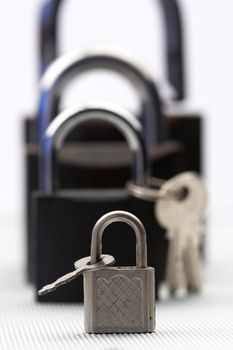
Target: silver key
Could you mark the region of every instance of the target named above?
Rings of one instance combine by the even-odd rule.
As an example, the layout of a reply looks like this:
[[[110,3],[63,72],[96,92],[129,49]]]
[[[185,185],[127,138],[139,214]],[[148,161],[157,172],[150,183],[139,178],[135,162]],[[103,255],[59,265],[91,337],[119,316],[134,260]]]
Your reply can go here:
[[[47,285],[40,290],[38,291],[38,295],[44,295],[54,291],[59,287],[66,284],[70,282],[86,271],[113,265],[115,262],[115,258],[109,255],[101,255],[101,258],[99,262],[95,264],[90,264],[91,260],[91,257],[89,257],[83,258],[75,262],[75,266],[76,270],[73,271],[58,279],[54,282],[51,284]]]
[[[171,237],[168,250],[167,269],[166,274],[166,278],[169,288],[171,294],[174,294],[178,288],[185,285],[185,275],[183,263],[184,240],[183,239],[182,234],[180,234],[180,230],[175,230],[172,237],[170,232],[169,236]]]
[[[202,286],[202,267],[200,255],[200,239],[203,228],[202,225],[198,224],[200,225],[193,225],[192,231],[191,235],[189,235],[184,255],[184,264],[186,273],[187,283],[187,287],[190,293],[195,293],[199,292]]]
[[[168,258],[167,273],[166,277],[171,294],[179,288],[189,284],[192,289],[194,284],[193,279],[200,280],[200,261],[197,254],[193,250],[195,240],[192,236],[196,235],[196,227],[201,220],[206,206],[207,198],[205,188],[203,183],[199,176],[191,172],[181,174],[166,182],[161,188],[164,198],[158,201],[156,207],[156,216],[161,225],[167,229],[168,240],[170,240]],[[187,267],[185,268],[186,263]]]

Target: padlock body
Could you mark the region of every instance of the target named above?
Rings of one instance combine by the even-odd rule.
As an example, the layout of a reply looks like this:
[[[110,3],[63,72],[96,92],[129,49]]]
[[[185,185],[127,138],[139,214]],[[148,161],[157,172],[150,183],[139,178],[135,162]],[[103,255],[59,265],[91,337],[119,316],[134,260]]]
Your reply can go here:
[[[155,328],[155,273],[154,268],[120,267],[111,267],[84,272],[84,305],[85,331],[88,333],[138,333],[153,332]]]
[[[201,115],[195,114],[175,114],[169,116],[165,118],[167,124],[168,134],[168,138],[181,142],[183,144],[185,151],[185,160],[182,171],[194,171],[202,175],[203,169],[202,170],[203,163],[203,147],[204,125],[204,120]]]
[[[158,146],[155,153],[159,150],[154,159],[153,166],[153,175],[162,178],[167,179],[183,171],[190,170],[201,171],[201,138],[202,122],[200,117],[191,116],[183,117],[179,116],[166,118],[168,124],[169,134],[171,138],[176,139],[185,144],[184,151],[175,149],[171,145],[165,148]],[[110,165],[107,169],[102,168],[98,169],[93,167],[87,168],[75,163],[68,161],[70,153],[75,160],[80,156],[80,145],[71,149],[68,147],[63,150],[63,159],[59,164],[59,177],[61,188],[97,188],[104,184],[106,188],[114,186],[118,188],[124,186],[126,180],[130,178],[130,165],[132,161],[130,157],[120,166],[118,162],[115,166]],[[38,190],[39,182],[39,155],[38,148],[34,141],[35,139],[35,129],[36,119],[25,119],[24,126],[25,158],[26,170],[25,168],[26,177],[25,196],[27,248],[27,274],[30,281],[35,282],[35,244],[32,237],[34,226],[38,224],[32,212],[31,199],[33,191]],[[151,204],[145,203],[140,211],[136,210],[134,215],[138,215],[145,222],[144,215],[140,214],[148,212],[148,217],[152,211],[148,206],[152,208]],[[160,253],[163,257],[162,264],[160,261],[161,271],[158,271],[158,281],[164,274],[164,254]],[[55,202],[59,202],[60,209],[58,215],[64,212],[62,201],[62,198],[57,198]],[[71,216],[70,220],[72,221],[75,214],[72,207],[71,213],[66,214],[67,217]],[[117,202],[113,209],[124,209],[124,207],[119,207]],[[88,208],[87,213],[82,215],[87,219],[90,211]],[[71,141],[75,141],[75,136],[72,135]],[[125,153],[130,153],[128,149],[123,152],[125,157]],[[161,228],[157,228],[160,237]],[[155,229],[150,224],[151,230]],[[64,206],[66,209],[66,200]],[[42,217],[45,219],[46,215]],[[153,214],[151,220],[153,220]]]

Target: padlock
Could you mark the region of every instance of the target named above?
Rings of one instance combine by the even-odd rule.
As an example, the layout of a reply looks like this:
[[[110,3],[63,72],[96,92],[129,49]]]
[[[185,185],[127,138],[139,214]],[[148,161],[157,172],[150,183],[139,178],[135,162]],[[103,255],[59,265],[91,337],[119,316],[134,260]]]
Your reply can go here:
[[[108,147],[109,152],[103,156],[101,144],[89,148],[85,151],[86,157],[78,158],[74,147],[65,147],[62,158],[62,168],[61,177],[64,187],[71,186],[75,187],[77,182],[85,187],[110,185],[107,182],[113,178],[106,170],[103,172],[99,167],[105,168],[107,163],[114,169],[114,173],[118,172],[117,179],[114,185],[120,187],[126,178],[125,173],[129,174],[129,166],[130,160],[129,153],[125,151],[124,147],[120,149],[121,159],[119,164],[119,148],[112,147]],[[189,156],[191,151],[191,156],[184,158],[184,148],[181,142],[176,142],[168,143],[154,149],[153,152],[156,160],[153,175],[165,178],[166,179],[174,175],[183,170],[190,169],[198,170],[198,155],[200,152],[199,141],[194,145],[189,130],[197,136],[195,140],[199,138],[199,130],[200,124],[196,122],[193,118],[186,119],[180,118],[166,118],[168,126],[168,134],[173,136],[179,140],[184,140],[185,144],[191,146],[187,148]],[[170,81],[177,91],[177,96],[183,96],[183,82],[182,57],[182,34],[180,22],[179,10],[175,1],[160,1],[163,8],[166,27],[167,49],[168,75]],[[27,262],[29,280],[33,280],[31,268],[30,228],[32,223],[29,221],[30,215],[30,208],[29,203],[31,191],[38,188],[38,165],[37,146],[35,142],[35,119],[27,122],[26,143],[27,163],[26,204],[28,255]],[[57,55],[57,15],[60,5],[60,1],[47,1],[44,5],[41,30],[41,71],[44,71],[46,68]],[[89,166],[92,162],[92,167],[84,170],[77,166],[77,162],[81,165],[87,163],[86,159],[89,159]],[[82,130],[86,142],[89,134],[96,135],[95,129],[91,134],[89,129],[87,134]],[[109,139],[109,130],[103,134],[100,134],[100,140],[105,135],[105,139]],[[163,140],[163,134],[160,127],[157,133]],[[161,108],[157,108],[157,116],[161,114]],[[190,159],[195,161],[195,166],[190,165]],[[155,99],[158,107],[158,95],[155,94]],[[166,122],[163,117],[163,122],[157,124],[161,126]],[[116,139],[120,134],[110,136]],[[55,104],[58,105],[59,97]],[[94,170],[97,176],[93,176]],[[101,172],[101,176],[97,175]]]
[[[105,68],[119,72],[128,78],[136,88],[144,106],[145,113],[141,122],[143,126],[144,138],[148,151],[153,161],[153,168],[158,172],[154,174],[166,178],[179,172],[183,157],[182,145],[172,142],[163,143],[159,148],[157,142],[162,141],[163,131],[163,126],[161,122],[160,100],[154,83],[148,72],[132,59],[120,54],[105,50],[97,51],[92,49],[88,54],[72,53],[65,56],[56,61],[48,70],[42,82],[41,89],[40,106],[38,120],[38,140],[40,140],[48,124],[55,116],[57,109],[57,97],[62,88],[68,83],[70,78],[78,75],[85,71],[95,68]],[[111,137],[120,141],[106,144],[107,135],[103,136],[105,143],[90,143],[84,147],[85,157],[82,152],[78,153],[79,145],[78,139],[85,141],[85,136],[89,133],[96,135],[96,127],[94,123],[91,129],[87,127],[84,133],[79,129],[73,132],[69,142],[61,153],[60,164],[60,178],[63,188],[88,187],[86,188],[122,187],[130,174],[130,154],[124,141],[112,135]],[[30,231],[33,224],[31,220],[30,197],[32,191],[38,189],[38,146],[31,145],[27,157],[27,174],[28,182],[27,203],[29,223],[28,236],[28,263],[31,279],[33,278],[32,250],[30,240]],[[105,127],[108,131],[113,129]]]
[[[25,202],[26,218],[27,266],[27,274],[29,281],[33,281],[31,257],[31,243],[30,232],[32,224],[30,220],[31,215],[30,204],[30,200],[31,192],[38,188],[38,146],[36,142],[36,118],[29,117],[24,120],[24,138],[26,161]],[[43,4],[41,9],[39,35],[40,48],[39,69],[41,77],[50,65],[58,56],[58,13],[60,10],[61,0],[46,0]],[[180,69],[181,55],[179,20],[179,14],[176,8],[175,0],[166,1],[162,0],[161,5],[164,13],[166,32],[168,72],[169,79],[173,85],[177,87],[177,91],[182,91],[182,70]],[[171,174],[169,169],[174,169],[174,175],[179,171],[182,156],[174,157],[177,153],[182,153],[182,146],[178,143],[172,143],[157,150],[155,156],[158,161],[156,168],[162,171],[153,175],[162,176],[167,179]],[[70,157],[75,149],[68,148],[64,152],[63,162],[65,162],[61,176],[64,186],[71,185],[75,186],[76,174],[73,175],[75,168],[72,161],[75,157]],[[107,174],[103,177],[104,173],[102,172],[101,176],[92,176],[93,169],[87,169],[83,170],[79,168],[78,173],[83,178],[83,186],[91,187],[91,179],[94,187],[99,185],[97,179],[105,178],[101,185],[105,184],[108,185],[107,180],[113,178]],[[103,157],[98,154],[99,147],[94,147],[87,152],[86,158],[90,159],[90,163],[97,159],[99,164]],[[124,172],[121,165],[115,162],[115,169],[118,173],[119,187],[125,180]],[[110,164],[112,160],[119,158],[119,151],[115,156],[115,147],[111,155],[105,155],[105,163]],[[129,157],[122,149],[121,154],[127,158],[121,160],[124,164],[129,162]],[[97,154],[92,157],[93,149],[97,150]],[[165,174],[162,169],[166,169]],[[96,171],[96,165],[93,166]],[[59,100],[57,99],[57,105]]]
[[[76,127],[91,121],[105,121],[116,127],[127,139],[133,155],[132,168],[133,177],[138,184],[144,184],[144,179],[148,175],[147,166],[147,154],[142,137],[142,127],[139,121],[129,113],[117,107],[93,106],[89,105],[89,108],[76,107],[64,112],[51,123],[42,141],[41,156],[41,192],[34,194],[33,205],[35,219],[34,234],[36,265],[36,289],[39,289],[49,281],[55,280],[60,274],[64,274],[71,269],[71,264],[79,258],[88,255],[90,244],[90,233],[93,226],[100,216],[114,210],[122,210],[130,211],[133,200],[125,190],[86,190],[82,189],[76,190],[59,190],[57,171],[57,154],[68,134]],[[77,280],[52,294],[44,297],[37,297],[42,301],[82,301],[82,283]],[[126,266],[130,261],[128,252],[133,242],[129,239],[125,241],[123,250],[119,239],[124,232],[124,228],[118,236],[106,242],[106,249],[116,254],[118,261]],[[153,232],[152,238],[155,240],[156,236]]]
[[[102,236],[106,228],[112,223],[121,222],[125,223],[131,227],[134,231],[136,236],[136,267],[105,267],[84,272],[84,303],[85,331],[88,333],[138,333],[153,332],[155,328],[155,275],[154,268],[148,267],[147,258],[147,244],[146,231],[140,220],[132,214],[121,211],[115,211],[107,214],[100,219],[95,225],[92,233],[91,250],[91,264],[97,263],[101,257],[102,243]]]

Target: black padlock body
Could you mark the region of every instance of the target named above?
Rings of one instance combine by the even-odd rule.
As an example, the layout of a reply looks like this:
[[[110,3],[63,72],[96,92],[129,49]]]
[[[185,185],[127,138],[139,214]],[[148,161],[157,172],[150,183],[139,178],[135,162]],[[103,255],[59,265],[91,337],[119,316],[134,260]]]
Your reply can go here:
[[[128,211],[136,215],[143,223],[147,231],[148,257],[148,265],[156,267],[156,290],[158,291],[159,285],[163,278],[165,273],[167,249],[168,245],[164,231],[158,224],[154,218],[154,204],[136,199],[128,196],[125,191],[101,191],[96,191],[94,197],[92,193],[84,191],[82,196],[77,191],[72,193],[61,192],[53,195],[36,194],[33,199],[33,204],[34,219],[37,224],[34,228],[36,265],[36,291],[59,277],[73,270],[75,261],[83,257],[90,255],[91,237],[92,229],[99,218],[110,211],[119,210],[123,210]],[[112,225],[107,229],[111,230],[111,234],[104,234],[103,239],[103,253],[115,256],[117,266],[135,266],[135,236],[126,225],[117,223]],[[78,277],[76,280],[60,288],[53,293],[42,296],[37,296],[38,301],[49,302],[83,302],[83,291],[82,278]]]
[[[200,174],[203,172],[202,165],[203,146],[204,126],[204,122],[203,118],[199,115],[193,114],[187,115],[176,115],[170,116],[166,118],[168,134],[168,138],[173,140],[180,141],[184,145],[185,151],[185,167],[184,171],[194,171]]]
[[[23,132],[23,145],[24,149],[23,158],[25,168],[24,199],[25,197],[24,204],[25,218],[24,218],[26,248],[26,275],[29,282],[33,282],[33,268],[32,264],[33,258],[32,242],[31,227],[32,226],[30,201],[32,192],[38,189],[39,184],[38,177],[38,166],[39,159],[38,154],[38,149],[34,142],[35,138],[35,129],[36,121],[34,117],[30,116],[27,116],[23,118],[22,130]]]
[[[23,120],[23,136],[24,144],[25,146],[29,144],[34,143],[36,138],[36,121],[35,116],[26,116]]]
[[[202,149],[203,127],[203,120],[200,116],[191,114],[189,115],[177,115],[165,117],[167,133],[167,139],[180,142],[183,146],[182,165],[181,162],[181,156],[177,157],[177,152],[171,151],[170,156],[173,152],[174,160],[173,164],[174,168],[174,174],[180,171],[195,171],[201,174],[202,172]],[[85,141],[86,142],[117,141],[122,140],[122,135],[116,130],[110,126],[106,126],[99,128],[99,125],[91,125],[89,126],[85,126],[79,130],[74,130],[69,137],[67,141],[73,143]],[[36,154],[36,146],[34,142],[36,133],[36,124],[35,119],[28,119],[25,120],[24,131],[26,146],[31,151]],[[65,174],[71,169],[74,171],[76,167],[78,173],[80,168],[66,163],[63,167],[64,184],[65,188],[76,188],[78,183],[81,187],[79,179],[76,183],[77,176],[71,176],[67,175],[67,180]],[[158,174],[157,170],[157,166],[153,166],[153,176],[161,176],[161,178],[167,179],[166,173],[164,173],[164,167],[162,167]],[[122,172],[125,167],[119,167],[122,175],[119,179],[119,185],[116,180],[112,186],[121,187],[122,182],[120,179],[125,177]],[[109,187],[108,182],[104,181],[100,184],[100,187]],[[92,187],[90,180],[90,176],[88,176],[87,187]],[[37,183],[36,178],[33,182]],[[165,155],[165,163],[167,157]],[[169,170],[168,175],[170,176]]]
[[[59,168],[60,188],[68,189],[72,185],[76,188],[85,188],[90,191],[102,185],[104,183],[107,188],[124,188],[126,180],[131,178],[131,174],[130,167],[122,167],[106,169],[100,169],[94,168],[86,169],[70,165],[65,166],[60,164]],[[38,190],[39,184],[38,178],[39,166],[39,161],[38,152],[32,151],[27,154],[27,177],[28,181],[27,200],[27,262],[28,260],[27,270],[29,281],[34,282],[34,258],[35,254],[33,248],[34,245],[32,235],[33,228],[38,225],[37,221],[32,215],[31,196],[34,191]],[[163,154],[154,161],[153,167],[155,176],[162,177],[167,179],[179,173],[182,169],[184,155],[182,151],[177,153],[175,152],[168,152],[166,156]],[[87,210],[86,217],[88,215],[89,210],[87,206]],[[110,207],[108,211],[112,210]]]
[[[169,127],[169,134],[183,143],[188,146],[185,150],[181,147],[178,151],[174,148],[155,156],[152,173],[154,176],[167,179],[183,171],[190,170],[200,171],[201,167],[201,119],[197,117],[195,118],[176,118],[170,117],[166,119]],[[124,187],[125,181],[130,178],[130,166],[119,166],[107,169],[89,168],[80,167],[76,165],[67,163],[66,164],[60,163],[59,169],[59,173],[61,188],[99,188],[103,187],[110,188],[120,188]],[[33,191],[38,190],[39,186],[39,157],[38,146],[33,142],[26,142],[35,139],[35,126],[36,124],[34,119],[27,119],[24,124],[25,129],[26,153],[25,159],[26,165],[26,222],[27,262],[27,275],[30,282],[34,282],[33,265],[33,256],[31,230],[36,223],[31,218],[30,198]],[[72,134],[70,140],[73,141],[77,135]],[[85,135],[85,128],[83,131]]]

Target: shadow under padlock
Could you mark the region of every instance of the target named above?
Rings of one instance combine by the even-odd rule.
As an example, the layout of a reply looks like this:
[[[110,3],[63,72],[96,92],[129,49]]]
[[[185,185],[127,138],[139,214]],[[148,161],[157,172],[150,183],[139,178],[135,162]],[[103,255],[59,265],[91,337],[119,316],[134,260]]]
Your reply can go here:
[[[159,97],[154,83],[148,72],[133,60],[123,55],[105,50],[99,51],[92,50],[89,54],[71,53],[57,60],[47,71],[41,85],[40,106],[38,116],[38,140],[40,140],[50,122],[56,116],[57,106],[57,96],[68,83],[73,78],[90,69],[101,68],[109,69],[118,72],[128,78],[137,91],[144,107],[145,113],[140,121],[143,127],[143,136],[147,151],[152,161],[153,175],[161,176],[166,179],[182,171],[184,154],[182,144],[175,142],[164,142],[159,144],[163,139],[163,121]],[[123,186],[130,175],[131,156],[124,141],[116,140],[110,142],[110,138],[105,134],[104,141],[90,142],[85,141],[85,135],[91,134],[95,136],[98,123],[92,122],[90,127],[84,128],[84,133],[81,129],[73,130],[59,158],[60,174],[60,180],[63,188],[72,188],[79,187],[87,188],[106,187],[119,188]],[[33,254],[30,241],[30,231],[35,223],[31,220],[30,207],[30,198],[32,191],[38,189],[38,147],[34,144],[28,149],[27,160],[27,175],[28,183],[27,202],[29,226],[28,235],[28,262],[30,276],[33,280]],[[112,132],[112,128],[104,128],[110,131],[111,137],[115,138]]]
[[[59,188],[57,154],[73,128],[77,128],[83,124],[94,121],[104,121],[116,127],[126,138],[132,153],[132,177],[137,184],[145,186],[145,180],[149,174],[148,158],[142,135],[143,131],[142,125],[134,116],[120,108],[114,107],[89,105],[87,109],[80,107],[75,107],[62,113],[50,125],[42,141],[41,158],[41,167],[42,191],[34,193],[32,202],[35,223],[34,228],[34,237],[36,264],[36,290],[40,289],[46,284],[55,280],[60,276],[72,270],[74,261],[82,257],[90,255],[91,232],[95,223],[102,215],[115,210],[124,210],[130,212],[139,217],[147,229],[148,249],[148,265],[156,267],[156,289],[163,278],[166,263],[167,243],[163,230],[159,229],[154,217],[153,207],[152,203],[145,203],[129,195],[127,189],[116,190],[112,189],[77,189],[63,190]],[[131,253],[135,244],[133,234],[129,237],[127,229],[123,226],[113,225],[111,239],[104,240],[104,253],[114,255],[119,265],[128,266],[132,265],[132,258]],[[75,302],[83,301],[82,280],[78,279],[47,296],[38,296],[38,301]]]

